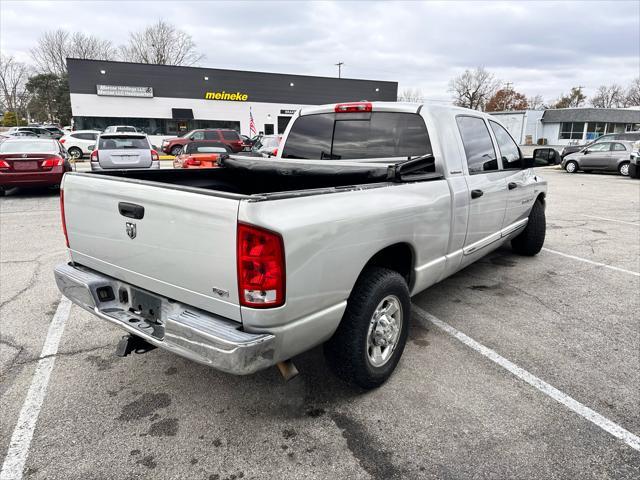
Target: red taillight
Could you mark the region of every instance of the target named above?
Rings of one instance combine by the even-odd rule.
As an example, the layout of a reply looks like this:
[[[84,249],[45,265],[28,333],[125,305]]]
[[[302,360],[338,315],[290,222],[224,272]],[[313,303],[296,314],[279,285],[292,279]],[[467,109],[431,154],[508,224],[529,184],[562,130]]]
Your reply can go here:
[[[237,235],[237,249],[238,281],[240,304],[244,306],[256,308],[264,308],[281,306],[285,300],[285,271],[284,250],[282,238],[279,234],[254,226],[243,224],[238,224]]]
[[[98,150],[93,150],[90,156],[90,161],[93,162],[97,162],[99,161],[98,154]]]
[[[372,104],[368,102],[357,102],[355,103],[349,103],[337,104],[335,107],[335,113],[343,113],[366,112],[372,112]]]
[[[152,149],[151,151],[151,155],[152,161],[159,161],[159,157],[158,152]]]
[[[190,157],[185,160],[184,164],[188,166],[199,166],[201,165],[201,161]]]
[[[10,164],[3,160],[0,160],[0,170],[9,169],[10,169]]]
[[[64,144],[66,140],[66,139],[63,138],[58,141],[62,144]]]
[[[67,232],[66,223],[64,204],[64,190],[60,188],[60,206],[61,216],[62,226],[66,244],[66,247],[69,248],[69,241]]]
[[[279,149],[275,148],[272,153],[272,156],[277,156],[278,150]]]
[[[56,157],[51,157],[42,161],[41,167],[49,169],[54,167],[57,166],[62,166],[64,162],[62,158]]]

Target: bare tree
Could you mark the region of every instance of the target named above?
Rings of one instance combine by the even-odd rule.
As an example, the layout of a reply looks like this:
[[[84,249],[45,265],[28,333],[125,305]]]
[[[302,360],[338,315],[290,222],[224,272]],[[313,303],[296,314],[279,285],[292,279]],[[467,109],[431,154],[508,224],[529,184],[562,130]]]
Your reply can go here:
[[[60,75],[66,74],[66,58],[109,60],[115,58],[117,52],[110,41],[100,39],[96,37],[78,32],[72,34],[62,29],[46,32],[39,38],[37,46],[30,51],[39,72]]]
[[[590,103],[597,108],[618,108],[624,105],[625,101],[625,96],[623,88],[617,84],[613,84],[609,86],[602,85],[598,88],[595,95],[591,98]]]
[[[624,101],[624,106],[627,107],[636,106],[640,106],[640,77],[638,77],[633,80],[631,84],[626,91]]]
[[[26,64],[16,61],[13,56],[0,55],[0,106],[5,111],[9,111],[21,115],[25,112],[28,101],[28,93],[26,89],[26,85],[29,74],[29,68]]]
[[[401,94],[398,95],[398,101],[405,102],[420,103],[424,101],[424,97],[421,90],[417,88],[413,89],[412,88],[408,88],[403,90]]]
[[[120,49],[125,60],[140,63],[190,66],[198,63],[205,56],[196,52],[196,46],[190,35],[163,21],[159,21],[141,31],[130,33],[129,43]]]
[[[497,90],[501,82],[492,74],[483,67],[478,67],[474,70],[467,70],[459,76],[451,80],[449,84],[449,91],[453,94],[454,104],[459,106],[483,111],[488,100]]]
[[[545,108],[545,104],[544,100],[542,96],[538,94],[539,95],[532,96],[527,98],[528,108],[532,110],[542,110]]]

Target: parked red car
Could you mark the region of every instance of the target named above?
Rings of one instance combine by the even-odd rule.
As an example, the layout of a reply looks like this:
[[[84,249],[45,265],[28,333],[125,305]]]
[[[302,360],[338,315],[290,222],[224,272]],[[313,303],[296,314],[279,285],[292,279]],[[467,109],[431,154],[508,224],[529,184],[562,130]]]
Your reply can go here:
[[[237,131],[229,129],[200,129],[191,131],[183,136],[172,139],[168,139],[163,141],[161,149],[164,153],[176,156],[180,154],[184,146],[194,141],[203,142],[213,142],[222,143],[228,146],[235,153],[242,151],[244,147],[244,143]]]
[[[214,168],[218,166],[217,161],[232,151],[226,145],[220,142],[191,142],[185,146],[181,153],[175,157],[173,164],[174,168]]]
[[[68,160],[68,154],[57,140],[45,139],[11,138],[0,143],[0,196],[4,195],[6,190],[15,187],[60,186],[64,173],[71,170],[71,166]]]

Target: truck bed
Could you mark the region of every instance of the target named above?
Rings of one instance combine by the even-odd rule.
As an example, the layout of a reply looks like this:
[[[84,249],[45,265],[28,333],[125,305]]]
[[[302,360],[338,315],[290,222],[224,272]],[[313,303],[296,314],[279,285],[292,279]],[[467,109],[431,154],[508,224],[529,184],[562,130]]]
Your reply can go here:
[[[333,189],[342,187],[371,185],[396,181],[405,181],[428,180],[442,177],[435,174],[432,161],[422,164],[419,176],[401,178],[388,164],[357,166],[359,165],[324,165],[315,163],[295,165],[290,162],[281,162],[263,159],[233,157],[223,162],[222,168],[208,169],[121,170],[95,172],[91,174],[135,181],[152,182],[169,186],[201,189],[243,195],[263,195],[311,190]]]

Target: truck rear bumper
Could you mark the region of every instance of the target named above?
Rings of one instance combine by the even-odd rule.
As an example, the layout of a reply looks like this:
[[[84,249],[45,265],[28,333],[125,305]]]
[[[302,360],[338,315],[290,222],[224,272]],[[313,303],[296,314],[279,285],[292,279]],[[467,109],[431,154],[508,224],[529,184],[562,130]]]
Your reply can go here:
[[[229,373],[241,375],[250,374],[273,365],[278,361],[275,349],[276,337],[268,333],[248,333],[241,330],[241,324],[160,296],[78,265],[60,264],[54,270],[56,282],[61,292],[74,303],[97,316],[132,334],[139,336],[151,344],[192,360]]]

